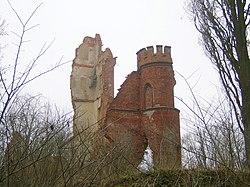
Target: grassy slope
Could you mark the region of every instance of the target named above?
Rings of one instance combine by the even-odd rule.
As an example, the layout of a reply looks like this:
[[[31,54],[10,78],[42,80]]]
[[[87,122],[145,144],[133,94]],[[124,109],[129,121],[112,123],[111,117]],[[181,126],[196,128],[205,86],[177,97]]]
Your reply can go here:
[[[250,172],[237,172],[239,173],[229,171],[221,170],[168,170],[166,171],[156,171],[147,173],[143,173],[132,175],[128,175],[121,178],[108,184],[107,186],[121,187],[126,186],[132,187],[151,186],[156,186],[154,187],[161,186],[181,186],[185,187],[196,186],[205,187],[203,186],[216,187],[244,187],[250,186]]]

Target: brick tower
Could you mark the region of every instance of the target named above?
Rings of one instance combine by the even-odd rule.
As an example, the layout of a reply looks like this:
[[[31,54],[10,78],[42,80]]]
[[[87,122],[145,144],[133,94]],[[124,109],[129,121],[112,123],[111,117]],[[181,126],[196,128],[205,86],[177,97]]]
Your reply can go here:
[[[140,76],[140,98],[141,120],[141,124],[147,139],[149,145],[153,152],[153,156],[154,164],[159,167],[165,167],[170,168],[180,166],[181,159],[180,138],[179,111],[174,108],[174,88],[175,82],[171,56],[171,47],[165,46],[163,52],[162,46],[158,45],[156,48],[156,54],[153,47],[148,47],[137,52],[137,63]]]
[[[162,46],[158,45],[154,54],[154,47],[144,48],[137,52],[137,71],[131,73],[121,87],[116,97],[112,102],[108,110],[106,118],[106,128],[107,130],[106,137],[113,142],[120,142],[128,151],[123,153],[136,165],[142,158],[145,148],[148,146],[153,150],[153,159],[155,167],[160,168],[176,168],[181,166],[180,132],[179,115],[179,111],[174,106],[174,88],[175,82],[171,56],[171,47],[165,46],[163,51]]]

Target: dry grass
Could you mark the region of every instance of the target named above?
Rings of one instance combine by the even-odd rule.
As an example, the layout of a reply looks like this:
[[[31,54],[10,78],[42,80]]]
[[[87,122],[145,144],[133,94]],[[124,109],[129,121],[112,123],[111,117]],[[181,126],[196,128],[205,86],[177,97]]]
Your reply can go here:
[[[193,186],[202,187],[206,186],[211,187],[245,187],[250,186],[250,172],[232,172],[224,170],[164,170],[166,171],[160,170],[162,171],[156,171],[148,173],[142,173],[133,175],[133,174],[125,176],[119,179],[108,184],[107,186],[119,187],[128,186],[132,187],[153,186],[157,187],[160,186],[167,186],[171,187],[176,186],[188,187]]]

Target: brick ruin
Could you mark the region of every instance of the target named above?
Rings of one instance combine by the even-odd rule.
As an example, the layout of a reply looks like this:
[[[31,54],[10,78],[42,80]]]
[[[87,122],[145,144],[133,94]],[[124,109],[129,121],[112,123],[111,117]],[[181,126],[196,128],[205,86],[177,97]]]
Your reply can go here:
[[[114,97],[114,67],[116,63],[116,59],[109,48],[102,50],[102,42],[99,34],[96,34],[95,38],[89,37],[85,37],[82,44],[76,50],[76,55],[73,61],[70,85],[74,112],[74,121],[73,130],[75,135],[84,132],[77,141],[84,141],[84,145],[87,145],[89,149],[93,149],[93,145],[98,142],[92,134],[97,133],[102,135],[102,144],[114,144],[126,149],[123,154],[133,163],[138,165],[142,159],[146,147],[149,146],[153,152],[153,158],[154,166],[158,168],[177,168],[181,166],[180,128],[179,115],[179,110],[174,107],[174,90],[175,80],[172,66],[171,49],[169,46],[162,47],[161,45],[156,45],[156,53],[152,46],[142,49],[137,52],[137,71],[133,71],[122,84],[116,97]]]

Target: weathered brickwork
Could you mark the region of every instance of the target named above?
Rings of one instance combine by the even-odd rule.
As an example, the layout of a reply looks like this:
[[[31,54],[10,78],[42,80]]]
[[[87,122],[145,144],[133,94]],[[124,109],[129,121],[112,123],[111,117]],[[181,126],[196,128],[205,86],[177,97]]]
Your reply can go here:
[[[75,116],[74,127],[82,129],[88,127],[92,123],[98,124],[96,128],[91,129],[92,132],[96,132],[101,131],[106,143],[120,145],[125,149],[123,153],[134,165],[139,164],[143,156],[145,148],[149,145],[153,152],[154,167],[161,168],[181,167],[180,131],[179,114],[179,110],[174,107],[174,87],[175,83],[174,74],[172,66],[171,48],[167,46],[163,47],[158,45],[155,52],[153,46],[142,49],[137,52],[137,65],[138,69],[130,74],[122,85],[116,97],[113,99],[114,79],[114,70],[115,60],[109,48],[104,51],[101,50],[101,40],[99,34],[94,38],[88,37],[84,39],[83,43],[77,50],[77,54],[72,67],[71,84],[72,100],[75,112]],[[95,92],[91,91],[93,88],[79,82],[80,77],[93,77],[93,73],[86,74],[84,71],[95,68]],[[95,48],[95,57],[92,63],[86,62],[80,63],[77,61],[82,61],[82,57],[79,51],[82,46],[87,46],[83,52],[90,54]],[[77,117],[80,113],[89,113],[89,115]],[[82,74],[77,72],[79,68],[83,69]],[[93,93],[87,96],[85,92]],[[78,94],[75,93],[78,88]]]
[[[81,144],[84,143],[88,150],[91,150],[95,141],[93,138],[93,133],[98,131],[102,122],[105,118],[107,109],[109,105],[113,99],[114,95],[114,70],[115,60],[109,48],[102,50],[102,42],[99,34],[96,34],[95,38],[85,37],[82,44],[76,49],[75,59],[73,60],[72,69],[70,80],[70,85],[73,109],[74,109],[74,119],[73,132],[76,138],[74,138],[75,142],[75,149],[82,148]]]

